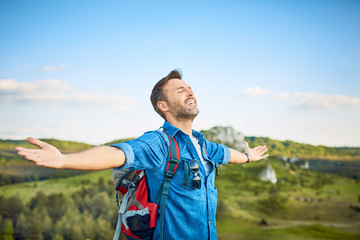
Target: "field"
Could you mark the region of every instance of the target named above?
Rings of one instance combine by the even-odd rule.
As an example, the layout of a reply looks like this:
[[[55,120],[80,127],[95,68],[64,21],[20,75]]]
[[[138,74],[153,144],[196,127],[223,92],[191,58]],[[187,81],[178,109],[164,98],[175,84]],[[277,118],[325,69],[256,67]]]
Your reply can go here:
[[[279,160],[274,159],[242,166],[231,165],[220,167],[220,175],[216,180],[219,196],[217,217],[218,239],[342,239],[360,239],[360,215],[359,208],[360,190],[358,181],[350,178],[329,174],[300,169],[295,166],[288,168]],[[111,193],[111,170],[97,172],[92,172],[72,177],[14,184],[0,187],[0,191],[4,198],[15,196],[19,197],[25,204],[29,204],[39,191],[48,195],[61,194],[66,198],[70,198],[75,194],[84,189],[97,191],[99,181],[105,182]],[[278,182],[274,184],[258,180],[257,175],[266,164],[271,164],[277,173]],[[113,229],[115,214],[106,213],[112,216]],[[115,204],[111,200],[112,208]],[[116,207],[111,210],[116,212]]]
[[[316,171],[302,168],[297,165],[273,157],[267,160],[250,164],[221,166],[216,181],[218,192],[217,225],[219,239],[257,239],[295,240],[310,239],[314,240],[329,239],[360,239],[360,196],[359,161],[333,161],[314,160]],[[12,149],[17,144],[25,145],[25,142],[1,141],[0,146],[0,215],[0,239],[33,239],[56,240],[87,239],[111,239],[116,224],[117,214],[117,207],[115,206],[111,170],[94,172],[54,170],[41,168],[18,157]],[[53,144],[68,152],[82,150],[90,145],[51,140]],[[276,171],[277,183],[272,183],[259,180],[259,175],[268,164]]]
[[[275,160],[249,165],[223,167],[216,182],[219,194],[217,223],[219,239],[359,239],[360,233],[360,193],[359,182],[353,179],[343,177],[332,174],[321,173],[292,167],[292,169],[286,167],[281,161]],[[274,184],[259,181],[254,178],[265,164],[271,164],[277,173],[278,182]]]

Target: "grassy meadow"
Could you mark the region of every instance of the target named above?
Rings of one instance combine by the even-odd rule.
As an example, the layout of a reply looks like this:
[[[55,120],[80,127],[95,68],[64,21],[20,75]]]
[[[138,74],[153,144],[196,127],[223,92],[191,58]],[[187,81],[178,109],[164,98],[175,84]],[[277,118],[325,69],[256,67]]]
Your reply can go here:
[[[272,157],[266,160],[250,164],[221,166],[216,181],[218,192],[217,227],[219,240],[232,239],[272,239],[276,240],[289,239],[299,240],[304,239],[360,239],[360,181],[358,171],[354,169],[352,175],[337,174],[332,166],[330,173],[316,171],[301,168],[297,165]],[[0,187],[0,240],[7,239],[41,239],[48,240],[87,239],[111,239],[116,224],[117,210],[114,201],[111,170],[92,172],[50,170],[38,167],[16,156],[15,152],[3,147],[0,141],[0,173],[3,177],[3,183]],[[259,175],[268,164],[276,171],[277,183],[272,183],[259,180]],[[8,180],[17,179],[22,174],[30,178],[22,178],[17,182],[6,184]],[[67,145],[60,141],[52,140],[54,144],[66,149]],[[73,151],[85,148],[90,145],[78,144]]]
[[[218,203],[217,222],[219,239],[360,239],[360,190],[359,181],[332,174],[320,173],[292,166],[286,166],[281,160],[271,159],[262,162],[239,166],[225,166],[221,168],[220,175],[216,181],[219,197]],[[261,168],[270,163],[277,173],[278,182],[274,184],[257,180],[256,178]]]

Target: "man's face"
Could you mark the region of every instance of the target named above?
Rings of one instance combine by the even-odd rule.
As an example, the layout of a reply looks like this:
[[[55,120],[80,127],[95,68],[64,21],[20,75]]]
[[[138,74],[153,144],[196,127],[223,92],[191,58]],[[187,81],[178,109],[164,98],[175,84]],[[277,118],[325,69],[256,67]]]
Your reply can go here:
[[[183,81],[179,79],[171,79],[164,85],[163,90],[168,99],[167,104],[170,112],[176,119],[181,120],[193,120],[199,113],[197,106],[197,101],[193,92],[190,86],[189,86]]]

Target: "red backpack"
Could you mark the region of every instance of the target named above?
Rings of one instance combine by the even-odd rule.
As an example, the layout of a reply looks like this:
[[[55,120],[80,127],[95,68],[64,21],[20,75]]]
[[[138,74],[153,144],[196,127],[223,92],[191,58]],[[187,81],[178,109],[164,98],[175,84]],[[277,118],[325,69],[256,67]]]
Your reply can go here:
[[[114,235],[113,240],[118,240],[120,235],[120,230],[126,236],[128,240],[143,239],[152,239],[152,234],[157,222],[157,213],[160,206],[160,229],[161,239],[163,239],[164,213],[165,209],[165,205],[168,193],[170,181],[172,177],[175,173],[178,165],[181,161],[179,148],[175,138],[171,138],[164,130],[164,132],[170,142],[170,151],[167,161],[167,167],[165,173],[165,179],[155,202],[150,202],[150,192],[147,182],[147,178],[145,170],[133,170],[127,169],[113,170],[113,177],[115,188],[115,200],[119,210],[119,215],[116,228]],[[121,195],[121,200],[119,204],[119,201],[118,191]]]

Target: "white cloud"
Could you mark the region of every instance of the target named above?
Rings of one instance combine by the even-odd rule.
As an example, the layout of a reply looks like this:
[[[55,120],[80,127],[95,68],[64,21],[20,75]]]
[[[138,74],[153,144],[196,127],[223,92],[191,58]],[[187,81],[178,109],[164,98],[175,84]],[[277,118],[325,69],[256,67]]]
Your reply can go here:
[[[284,93],[274,94],[274,99],[277,100],[286,100],[291,98],[291,95],[289,93],[283,92]]]
[[[111,106],[121,111],[126,111],[131,110],[131,105],[133,104],[133,100],[128,97],[124,96],[121,92],[117,93],[103,93],[95,90],[83,91],[77,91],[72,88],[71,84],[58,80],[41,80],[30,82],[18,82],[13,79],[4,79],[0,81],[0,103],[9,104],[29,104],[53,107],[57,107],[70,104],[72,106],[80,104],[82,105],[97,106]]]
[[[65,64],[59,64],[61,65],[53,66],[43,66],[39,68],[40,73],[41,72],[44,72],[59,71],[67,67]]]
[[[332,110],[337,109],[344,107],[351,107],[360,108],[360,98],[348,96],[346,95],[329,95],[314,93],[308,93],[310,92],[304,93],[299,92],[294,94],[294,99],[297,101],[291,105],[295,107],[316,108],[320,108]]]
[[[246,89],[244,89],[241,93],[242,95],[257,96],[262,96],[271,94],[271,90],[267,89],[264,89],[258,86],[254,87],[250,87]]]
[[[360,108],[360,98],[343,95],[329,95],[316,93],[306,92],[298,92],[293,95],[284,92],[279,94],[274,94],[274,100],[290,100],[289,106],[296,108],[319,108],[331,110],[339,109],[345,107]]]

